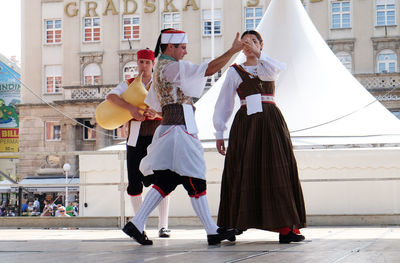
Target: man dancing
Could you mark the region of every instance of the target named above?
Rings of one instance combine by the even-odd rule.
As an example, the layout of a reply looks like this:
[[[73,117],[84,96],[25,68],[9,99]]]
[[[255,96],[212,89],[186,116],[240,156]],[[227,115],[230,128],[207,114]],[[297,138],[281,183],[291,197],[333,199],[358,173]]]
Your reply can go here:
[[[188,40],[185,32],[171,29],[161,31],[155,50],[155,56],[157,57],[160,49],[162,53],[155,67],[154,76],[154,81],[145,100],[146,104],[158,111],[162,111],[163,118],[161,124],[157,129],[154,135],[153,140],[147,150],[147,155],[140,164],[140,169],[145,176],[154,173],[153,188],[147,193],[142,205],[135,217],[123,227],[123,231],[142,245],[151,245],[152,241],[147,239],[143,232],[144,226],[148,216],[154,208],[181,183],[189,195],[192,206],[205,228],[209,245],[219,244],[223,240],[235,240],[236,230],[218,227],[211,217],[206,196],[205,164],[202,145],[197,137],[197,129],[195,121],[192,96],[199,98],[202,94],[205,86],[206,76],[211,76],[223,67],[233,55],[242,49],[242,44],[239,39],[238,32],[232,46],[227,52],[210,62],[197,65],[182,60],[187,53],[186,46]]]

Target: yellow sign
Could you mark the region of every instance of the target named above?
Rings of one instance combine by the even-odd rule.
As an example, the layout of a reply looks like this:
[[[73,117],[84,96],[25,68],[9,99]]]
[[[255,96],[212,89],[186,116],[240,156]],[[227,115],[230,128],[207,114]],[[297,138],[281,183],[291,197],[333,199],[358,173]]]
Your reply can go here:
[[[0,128],[0,152],[18,152],[19,148],[19,138],[18,133],[19,135],[19,129],[17,128]],[[0,157],[1,158],[6,158],[4,157]]]

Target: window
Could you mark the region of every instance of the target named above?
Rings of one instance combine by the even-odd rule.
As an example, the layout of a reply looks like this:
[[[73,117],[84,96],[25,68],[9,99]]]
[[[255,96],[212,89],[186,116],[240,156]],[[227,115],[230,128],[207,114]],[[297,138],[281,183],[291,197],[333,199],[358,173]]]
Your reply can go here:
[[[391,50],[382,50],[378,55],[377,61],[378,67],[378,73],[392,73],[397,71],[397,55]]]
[[[83,128],[83,139],[86,140],[95,140],[96,138],[96,132],[94,128],[95,128],[95,125],[92,125],[90,121],[91,120],[83,120],[84,127]]]
[[[172,12],[168,13],[163,13],[162,16],[163,16],[162,23],[163,23],[162,26],[163,29],[168,28],[172,28],[180,30],[181,28],[181,17],[180,13]]]
[[[346,52],[340,52],[336,54],[337,57],[344,66],[351,72],[352,72],[352,59],[351,55]]]
[[[130,62],[129,62],[124,66],[123,73],[123,80],[126,80],[132,78],[136,75],[138,74],[137,67],[137,63],[133,61]]]
[[[391,113],[397,117],[399,120],[400,118],[400,110],[391,110]]]
[[[48,141],[60,141],[61,139],[61,125],[57,122],[45,122],[45,140]]]
[[[348,1],[344,1],[340,2],[332,2],[332,27],[333,29],[344,28],[350,28],[350,2]]]
[[[211,10],[203,10],[203,35],[207,36],[212,34],[212,17]],[[221,11],[219,10],[214,10],[214,34],[217,35],[221,35]]]
[[[100,41],[100,18],[94,18],[90,17],[88,18],[84,18],[84,42],[96,42]]]
[[[91,63],[86,66],[84,70],[84,85],[100,85],[101,83],[101,71],[99,65],[95,63]]]
[[[53,66],[45,66],[45,80],[46,86],[45,93],[61,93],[62,81],[61,66],[59,65],[55,65]]]
[[[252,30],[256,29],[262,18],[263,14],[263,12],[261,7],[249,7],[245,8],[245,26],[246,30]]]
[[[394,25],[396,24],[395,17],[395,1],[393,0],[377,0],[376,5],[376,22],[377,26]]]
[[[114,140],[125,139],[128,137],[128,129],[127,125],[124,125],[118,128],[113,131],[113,138]]]
[[[62,33],[61,24],[61,20],[57,19],[53,20],[46,20],[45,23],[45,31],[46,29],[45,36],[45,43],[48,44],[54,44],[61,43],[61,31]]]
[[[140,26],[140,22],[139,17],[129,16],[123,16],[123,38],[124,40],[131,39],[139,39],[140,37],[140,30],[139,32]]]
[[[222,71],[220,69],[219,71],[214,74],[214,75],[207,78],[206,84],[206,88],[211,88],[218,80],[222,75]],[[212,79],[213,77],[214,79],[214,80]]]

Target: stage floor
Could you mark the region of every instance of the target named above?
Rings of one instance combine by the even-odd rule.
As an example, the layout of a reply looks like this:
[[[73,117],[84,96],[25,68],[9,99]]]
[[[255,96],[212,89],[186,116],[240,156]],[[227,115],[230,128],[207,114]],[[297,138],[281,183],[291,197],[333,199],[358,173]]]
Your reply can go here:
[[[238,236],[236,242],[225,242],[217,246],[207,246],[205,230],[195,227],[173,227],[171,231],[171,239],[162,239],[157,237],[158,231],[153,228],[147,230],[148,237],[154,241],[153,246],[142,246],[131,240],[121,231],[117,229],[0,229],[0,262],[30,262],[34,263],[49,262],[96,262],[100,263],[115,262],[175,262],[205,262],[209,263],[220,262],[285,262],[296,263],[300,262],[315,263],[361,263],[400,262],[400,227],[313,227],[307,228],[302,231],[306,237],[306,241],[300,243],[284,244],[277,243],[278,235],[275,233],[251,229]]]

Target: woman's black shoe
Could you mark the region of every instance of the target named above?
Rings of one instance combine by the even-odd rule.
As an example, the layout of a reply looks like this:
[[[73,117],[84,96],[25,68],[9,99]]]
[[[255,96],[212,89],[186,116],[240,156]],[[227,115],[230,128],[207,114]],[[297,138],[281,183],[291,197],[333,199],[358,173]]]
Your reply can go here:
[[[221,241],[226,239],[231,241],[232,238],[234,238],[233,242],[236,238],[235,237],[237,230],[235,229],[227,229],[223,227],[221,227],[217,229],[217,232],[218,234],[211,235],[207,235],[208,245],[216,245],[221,243]]]
[[[291,242],[299,242],[305,240],[305,237],[302,235],[296,234],[292,231],[291,231],[286,235],[279,234],[279,243],[282,243],[287,244]]]

